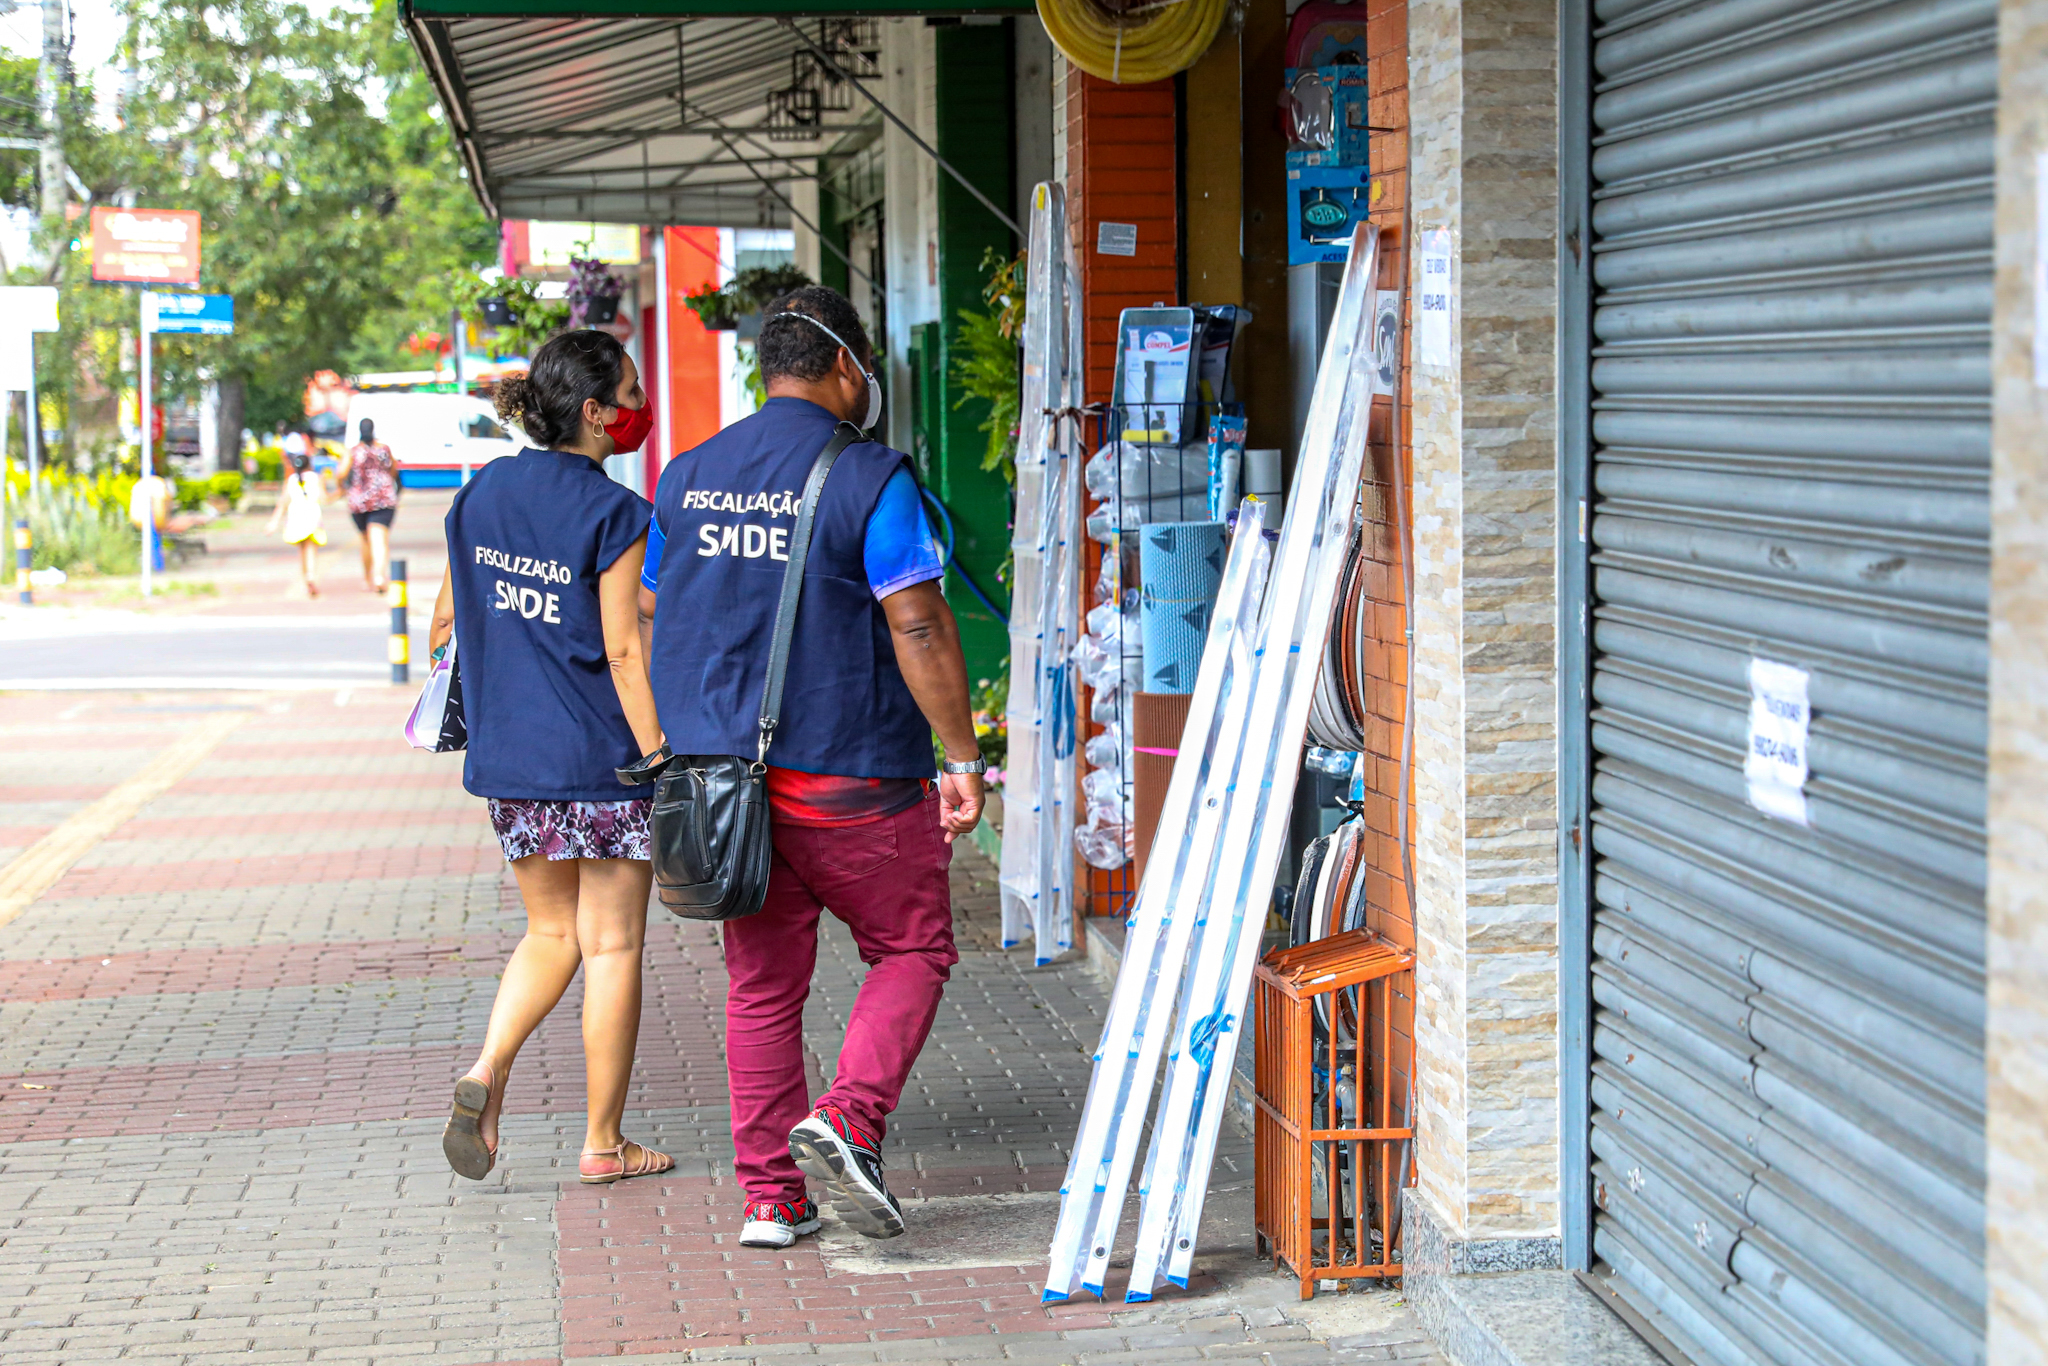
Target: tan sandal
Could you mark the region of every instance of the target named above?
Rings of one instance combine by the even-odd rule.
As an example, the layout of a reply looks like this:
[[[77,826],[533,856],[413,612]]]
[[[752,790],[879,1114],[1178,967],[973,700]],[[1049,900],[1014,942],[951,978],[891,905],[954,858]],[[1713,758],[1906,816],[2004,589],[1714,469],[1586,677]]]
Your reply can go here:
[[[457,1174],[473,1180],[482,1180],[494,1167],[498,1149],[486,1143],[481,1132],[481,1118],[491,1099],[496,1082],[489,1066],[484,1066],[486,1081],[466,1075],[456,1083],[450,1117],[444,1130],[443,1149],[451,1167]]]
[[[611,1184],[621,1180],[648,1175],[662,1174],[674,1169],[673,1157],[629,1140],[623,1140],[614,1148],[583,1151],[579,1159],[579,1179],[584,1184]],[[591,1158],[615,1159],[620,1163],[620,1170],[614,1173],[590,1174],[582,1171],[582,1160]],[[629,1146],[638,1150],[639,1160],[636,1165],[627,1161],[625,1151]]]

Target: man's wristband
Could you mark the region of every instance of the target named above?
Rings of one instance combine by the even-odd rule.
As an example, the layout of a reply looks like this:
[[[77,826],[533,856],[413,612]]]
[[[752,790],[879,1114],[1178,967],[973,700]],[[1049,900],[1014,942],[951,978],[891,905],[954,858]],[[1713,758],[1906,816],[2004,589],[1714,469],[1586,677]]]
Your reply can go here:
[[[957,762],[949,759],[942,761],[942,770],[948,774],[985,774],[988,767],[985,757],[978,754],[973,760],[965,762]]]

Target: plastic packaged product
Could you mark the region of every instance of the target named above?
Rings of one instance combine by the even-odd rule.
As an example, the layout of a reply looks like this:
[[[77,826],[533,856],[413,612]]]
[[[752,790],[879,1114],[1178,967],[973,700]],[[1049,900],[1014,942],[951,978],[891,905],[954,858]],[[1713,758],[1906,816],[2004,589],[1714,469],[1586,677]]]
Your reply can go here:
[[[1075,840],[1077,850],[1089,865],[1105,871],[1113,871],[1124,866],[1129,860],[1127,828],[1120,824],[1077,826]]]
[[[1092,634],[1084,633],[1076,643],[1071,659],[1081,682],[1092,688],[1098,687],[1097,678],[1106,667],[1110,667],[1117,656],[1102,640]]]
[[[1236,507],[1242,480],[1242,465],[1247,420],[1241,416],[1219,414],[1211,420],[1208,447],[1208,519],[1220,520],[1224,512]]]
[[[1083,526],[1088,538],[1108,546],[1113,543],[1116,533],[1116,515],[1110,504],[1105,503],[1090,512]],[[1109,558],[1106,551],[1104,558]]]
[[[1090,718],[1098,724],[1107,725],[1119,722],[1122,714],[1122,695],[1120,685],[1094,690],[1090,707]]]
[[[1206,444],[1173,445],[1124,441],[1103,446],[1088,463],[1085,476],[1089,491],[1099,497],[1121,496],[1127,499],[1146,499],[1197,490],[1207,490],[1208,454]]]
[[[1208,495],[1205,475],[1203,482],[1179,491],[1151,497],[1113,497],[1099,505],[1088,515],[1087,528],[1089,537],[1107,545],[1116,531],[1134,532],[1143,526],[1157,523],[1208,520]]]
[[[1125,766],[1127,752],[1121,726],[1117,721],[1111,721],[1102,733],[1090,738],[1084,748],[1084,756],[1091,767],[1099,770],[1120,769]]]
[[[1120,810],[1126,786],[1125,778],[1119,768],[1105,768],[1096,768],[1084,776],[1081,784],[1084,797],[1091,807],[1099,806],[1114,810]]]
[[[1088,631],[1107,643],[1121,643],[1126,640],[1134,640],[1137,629],[1137,603],[1115,605],[1103,603],[1090,610],[1086,617]]]
[[[1341,778],[1351,776],[1359,756],[1356,752],[1311,745],[1306,752],[1304,762],[1306,767],[1332,777]]]
[[[1090,636],[1084,636],[1076,649],[1074,659],[1079,681],[1090,688],[1099,691],[1123,688],[1135,691],[1141,682],[1143,660],[1141,654],[1119,652],[1107,643]]]

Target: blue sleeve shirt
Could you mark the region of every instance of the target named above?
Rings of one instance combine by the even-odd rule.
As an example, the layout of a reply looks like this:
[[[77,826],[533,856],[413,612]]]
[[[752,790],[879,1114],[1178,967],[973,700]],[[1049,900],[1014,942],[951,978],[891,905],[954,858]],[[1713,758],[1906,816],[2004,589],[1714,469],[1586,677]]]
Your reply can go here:
[[[941,578],[945,568],[924,512],[921,492],[909,468],[898,468],[886,484],[866,524],[863,551],[865,573],[872,593],[878,601],[911,586]],[[654,593],[665,539],[657,518],[649,523],[642,586]]]

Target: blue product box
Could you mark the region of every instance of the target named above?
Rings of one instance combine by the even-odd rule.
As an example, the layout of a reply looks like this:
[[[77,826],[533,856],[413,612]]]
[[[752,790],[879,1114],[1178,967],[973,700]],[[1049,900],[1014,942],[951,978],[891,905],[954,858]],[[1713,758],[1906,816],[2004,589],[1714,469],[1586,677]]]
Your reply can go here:
[[[1367,218],[1370,206],[1369,173],[1365,167],[1288,167],[1286,174],[1289,255],[1289,265],[1344,261],[1353,229]]]

